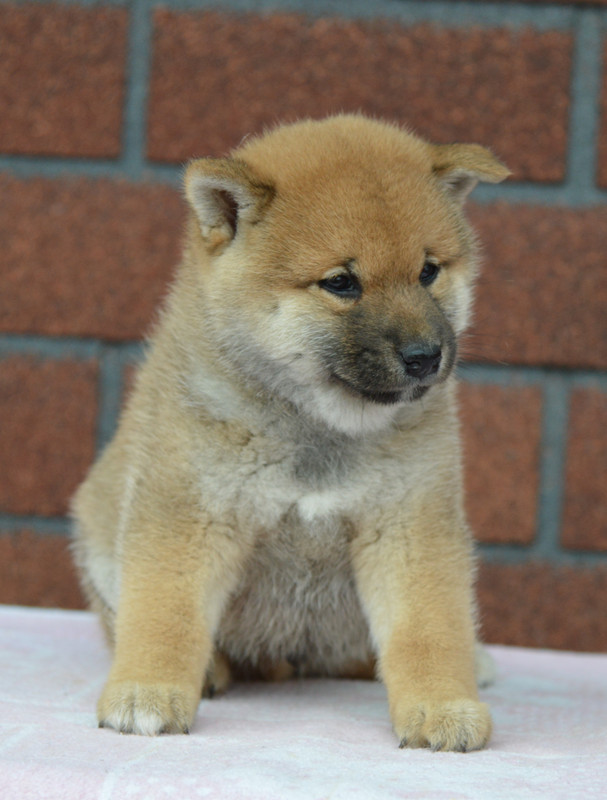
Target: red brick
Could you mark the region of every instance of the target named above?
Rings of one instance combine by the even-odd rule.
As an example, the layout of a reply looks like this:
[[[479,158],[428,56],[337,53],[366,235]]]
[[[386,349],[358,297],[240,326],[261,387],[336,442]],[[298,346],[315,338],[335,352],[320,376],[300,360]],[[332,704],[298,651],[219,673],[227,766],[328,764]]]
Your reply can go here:
[[[38,535],[33,532],[25,530],[11,533],[0,532],[0,603],[19,605],[69,608],[80,609],[85,607],[69,550],[67,537],[59,535]]]
[[[364,22],[327,19],[310,20],[296,15],[238,16],[215,13],[177,13],[159,9],[155,15],[155,33],[149,121],[148,150],[151,159],[175,162],[196,155],[219,155],[238,144],[244,135],[257,132],[278,121],[355,110],[409,124],[435,141],[475,140],[490,146],[503,157],[518,178],[557,182],[564,177],[572,42],[568,33],[496,30],[444,30],[428,26],[403,27],[393,22]]]
[[[607,394],[596,390],[578,390],[573,393],[571,400],[567,460],[565,501],[562,540],[563,546],[574,549],[607,551],[607,487],[605,481],[607,473]]]
[[[472,206],[471,215],[484,246],[483,273],[479,282],[475,324],[463,347],[464,355],[472,360],[488,360],[508,363],[597,368],[607,368],[607,271],[604,266],[607,249],[607,208],[595,208],[579,210],[496,204],[487,206]]]
[[[84,475],[94,456],[97,403],[98,368],[96,363],[66,360],[58,361],[43,361],[17,356],[0,360],[0,475],[0,510],[20,514],[61,515],[66,513],[69,499]]]
[[[52,181],[43,179],[21,180],[5,176],[0,178],[0,331],[98,337],[106,339],[139,339],[149,327],[167,282],[177,262],[182,228],[183,208],[178,192],[165,186],[139,185],[104,180],[64,179]]]
[[[468,515],[475,537],[481,542],[526,544],[534,540],[537,508],[542,399],[540,390],[533,387],[508,387],[462,384],[459,389],[460,413],[463,429],[466,496]]]
[[[558,567],[545,563],[529,563],[520,565],[481,564],[478,588],[483,638],[490,643],[535,647],[602,652],[607,651],[607,566],[584,567]]]
[[[82,8],[57,5],[19,5],[3,4],[0,8],[0,52],[2,56],[0,75],[0,150],[10,153],[100,157],[115,157],[120,151],[128,16],[126,10],[115,8]]]
[[[178,258],[184,208],[177,192],[169,187],[106,181],[21,179],[0,176],[0,289],[0,331],[124,339],[140,338],[148,327]],[[560,366],[603,368],[607,367],[607,274],[604,268],[604,254],[607,250],[607,210],[598,208],[579,210],[498,205],[472,207],[472,218],[484,243],[484,270],[479,284],[476,323],[463,346],[463,355],[472,360]]]

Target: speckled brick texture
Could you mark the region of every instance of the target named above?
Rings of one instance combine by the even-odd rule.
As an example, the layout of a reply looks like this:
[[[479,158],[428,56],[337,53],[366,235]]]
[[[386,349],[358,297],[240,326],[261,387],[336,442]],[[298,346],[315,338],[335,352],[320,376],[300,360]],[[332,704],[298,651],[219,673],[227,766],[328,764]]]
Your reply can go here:
[[[70,497],[85,474],[94,456],[97,412],[98,365],[91,361],[60,360],[40,360],[17,356],[0,359],[0,476],[0,513],[9,512],[14,514],[65,515]]]
[[[3,286],[0,295],[0,331],[91,336],[117,340],[141,338],[154,319],[156,308],[179,259],[185,206],[177,190],[157,185],[139,185],[101,180],[22,180],[0,175],[0,266]],[[462,354],[469,360],[516,364],[603,368],[607,366],[607,327],[604,310],[607,306],[607,272],[603,266],[607,243],[607,210],[597,209],[574,210],[497,205],[472,206],[470,215],[483,243],[483,269],[479,283],[474,325],[463,341]]]
[[[22,180],[0,175],[0,267],[2,278],[0,297],[0,331],[95,337],[111,340],[140,339],[155,319],[155,311],[178,260],[184,209],[178,191],[159,185],[138,185],[100,180]]]
[[[544,563],[531,563],[512,565],[492,563],[481,564],[479,575],[478,590],[483,638],[488,642],[523,646],[603,652],[607,651],[607,567],[559,567]]]
[[[0,531],[0,603],[80,609],[86,607],[80,591],[69,548],[69,541],[66,536],[47,534],[40,535],[28,530],[10,532]]]
[[[542,402],[541,391],[534,387],[508,387],[462,384],[459,388],[460,417],[462,422],[466,501],[470,524],[476,539],[481,542],[492,543],[529,544],[534,539],[538,504],[538,476]]]
[[[103,7],[87,8],[56,5],[25,5],[1,4],[0,9],[0,51],[2,62],[0,73],[0,150],[9,153],[102,157],[114,157],[120,152],[126,58],[127,14],[124,9]]]
[[[82,602],[67,550],[68,500],[116,423],[120,400],[128,394],[140,341],[152,327],[180,256],[186,210],[177,180],[182,163],[192,156],[225,154],[246,136],[285,120],[358,110],[402,124],[435,141],[475,141],[492,148],[514,172],[510,182],[474,194],[468,209],[484,251],[473,325],[461,344],[460,358],[474,365],[460,389],[467,512],[483,558],[478,581],[483,627],[490,642],[590,650],[607,649],[607,313],[607,159],[607,28],[603,24],[607,0],[526,0],[498,5],[482,0],[461,7],[439,2],[383,5],[390,18],[373,18],[375,4],[336,4],[328,17],[290,0],[263,11],[255,0],[231,0],[201,9],[194,3],[34,2],[0,3],[0,602],[80,607]]]
[[[155,31],[148,136],[148,155],[158,161],[179,161],[194,155],[223,154],[246,135],[282,120],[307,116],[318,117],[344,110],[365,112],[406,123],[435,141],[476,140],[490,146],[507,162],[517,178],[556,182],[564,176],[570,84],[571,38],[567,33],[495,30],[443,30],[426,26],[402,27],[392,22],[360,22],[331,19],[310,20],[296,15],[234,16],[218,13],[178,13],[160,9],[154,15]]]
[[[607,208],[592,208],[579,210],[498,204],[472,207],[470,216],[483,244],[483,268],[478,287],[475,323],[464,344],[464,354],[471,360],[516,364],[596,368],[607,369],[607,271],[604,266],[607,249]]]
[[[596,390],[576,390],[571,397],[565,501],[562,540],[565,547],[577,550],[607,551],[607,440],[605,436],[607,429],[607,394]]]

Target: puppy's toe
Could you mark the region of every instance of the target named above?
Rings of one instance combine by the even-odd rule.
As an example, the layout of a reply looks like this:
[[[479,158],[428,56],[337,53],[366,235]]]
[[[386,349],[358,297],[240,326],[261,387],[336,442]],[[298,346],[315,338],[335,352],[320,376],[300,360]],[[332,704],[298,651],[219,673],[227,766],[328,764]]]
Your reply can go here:
[[[429,746],[434,750],[451,750],[464,752],[483,748],[488,742],[492,728],[490,713],[487,704],[465,699],[447,702],[429,709],[423,731]]]
[[[131,733],[152,736],[164,733],[188,733],[196,708],[196,703],[192,701],[191,693],[178,686],[157,684],[149,685],[132,682],[110,682],[106,686],[98,704],[99,727],[110,727],[122,733]]]
[[[407,747],[412,748],[422,747],[426,745],[422,732],[426,717],[425,709],[421,703],[417,705],[410,705],[402,708],[393,720],[394,724],[394,728],[399,740],[399,748]]]
[[[492,730],[491,716],[487,705],[470,699],[460,699],[435,703],[427,702],[406,706],[395,715],[394,726],[401,747],[428,747],[435,751],[443,750],[464,752],[481,749],[487,744]]]

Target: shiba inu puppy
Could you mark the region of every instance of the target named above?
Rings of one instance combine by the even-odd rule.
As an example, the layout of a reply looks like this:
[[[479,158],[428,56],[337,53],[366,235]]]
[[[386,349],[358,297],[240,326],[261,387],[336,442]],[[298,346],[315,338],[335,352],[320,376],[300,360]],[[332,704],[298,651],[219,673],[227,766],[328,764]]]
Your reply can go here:
[[[116,434],[75,496],[75,554],[92,607],[99,611],[114,649],[113,665],[97,709],[100,725],[138,734],[189,731],[202,692],[226,687],[230,673],[275,678],[293,674],[356,677],[376,673],[386,684],[393,726],[401,746],[465,751],[483,747],[491,734],[490,713],[477,696],[472,545],[462,506],[461,471],[453,371],[459,337],[468,321],[476,263],[476,243],[462,213],[463,200],[478,181],[501,182],[509,171],[479,145],[432,145],[394,126],[354,115],[287,125],[247,142],[228,158],[195,160],[185,171],[185,191],[190,209],[183,259]]]

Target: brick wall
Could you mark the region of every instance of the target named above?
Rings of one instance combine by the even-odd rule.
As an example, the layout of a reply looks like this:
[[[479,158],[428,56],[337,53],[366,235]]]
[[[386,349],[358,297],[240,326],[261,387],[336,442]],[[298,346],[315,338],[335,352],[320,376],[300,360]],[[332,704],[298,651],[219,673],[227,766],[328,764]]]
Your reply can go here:
[[[330,0],[198,0],[0,3],[0,602],[79,607],[81,600],[67,554],[67,502],[94,455],[113,431],[128,374],[140,353],[140,343],[177,260],[183,213],[179,184],[182,162],[192,156],[223,153],[247,134],[279,119],[357,109],[406,123],[437,141],[474,140],[491,146],[514,171],[509,184],[477,190],[470,214],[485,243],[485,264],[474,327],[465,341],[461,391],[470,515],[480,543],[479,591],[485,637],[492,642],[592,650],[607,648],[607,156],[607,1],[546,3]]]

